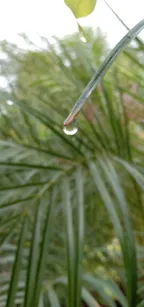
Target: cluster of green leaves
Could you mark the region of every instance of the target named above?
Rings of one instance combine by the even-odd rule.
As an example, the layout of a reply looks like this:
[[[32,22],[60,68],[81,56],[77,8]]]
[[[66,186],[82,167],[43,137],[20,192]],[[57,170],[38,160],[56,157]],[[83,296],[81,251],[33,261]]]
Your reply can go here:
[[[74,137],[66,136],[63,132],[63,122],[73,104],[78,98],[94,72],[99,67],[108,51],[105,40],[99,32],[95,36],[91,30],[85,32],[87,43],[83,43],[77,33],[63,40],[55,39],[55,43],[51,44],[45,38],[41,38],[43,49],[35,46],[35,51],[20,50],[15,46],[5,42],[1,43],[1,49],[7,57],[3,61],[1,69],[1,75],[7,77],[8,89],[0,90],[0,171],[1,175],[0,200],[0,306],[12,307],[17,306],[32,307],[61,306],[78,307],[82,306],[82,299],[89,307],[105,305],[112,307],[116,307],[117,302],[124,307],[143,306],[143,262],[144,258],[143,241],[144,230],[143,221],[144,212],[143,207],[144,172],[143,155],[144,150],[143,141],[143,127],[141,121],[144,113],[143,84],[143,65],[141,55],[143,44],[135,48],[129,47],[113,65],[104,79],[90,97],[79,118],[79,131]],[[134,107],[137,111],[136,116],[132,116]],[[117,237],[116,249],[113,243]],[[132,89],[136,85],[136,92]]]

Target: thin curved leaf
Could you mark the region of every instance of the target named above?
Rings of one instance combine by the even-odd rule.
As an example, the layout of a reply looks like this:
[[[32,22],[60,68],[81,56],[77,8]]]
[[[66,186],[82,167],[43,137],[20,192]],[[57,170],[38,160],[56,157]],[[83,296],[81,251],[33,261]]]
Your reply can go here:
[[[95,74],[93,76],[89,82],[85,89],[78,100],[74,106],[72,110],[66,119],[65,118],[64,125],[66,126],[70,124],[83,106],[84,104],[98,84],[102,78],[106,73],[108,69],[113,63],[118,56],[124,49],[129,42],[136,37],[139,33],[144,27],[144,19],[143,19],[128,32],[112,50],[102,64]]]

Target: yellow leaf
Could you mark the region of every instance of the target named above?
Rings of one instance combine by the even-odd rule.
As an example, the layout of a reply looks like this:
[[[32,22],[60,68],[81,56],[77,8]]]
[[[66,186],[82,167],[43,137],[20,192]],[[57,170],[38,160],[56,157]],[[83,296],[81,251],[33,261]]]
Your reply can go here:
[[[71,10],[76,18],[79,18],[87,16],[92,13],[94,9],[96,4],[96,0],[64,0],[66,4]]]

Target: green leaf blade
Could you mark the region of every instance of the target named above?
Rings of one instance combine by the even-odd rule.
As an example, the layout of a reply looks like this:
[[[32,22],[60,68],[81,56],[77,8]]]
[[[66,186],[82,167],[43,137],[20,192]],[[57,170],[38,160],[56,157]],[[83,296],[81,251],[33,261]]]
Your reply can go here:
[[[25,215],[23,223],[20,234],[19,239],[19,241],[16,253],[15,260],[13,267],[12,275],[11,278],[10,285],[8,293],[6,307],[14,307],[15,305],[15,301],[17,289],[17,287],[19,275],[21,263],[21,259],[22,255],[23,247],[26,236],[27,224],[27,216]]]

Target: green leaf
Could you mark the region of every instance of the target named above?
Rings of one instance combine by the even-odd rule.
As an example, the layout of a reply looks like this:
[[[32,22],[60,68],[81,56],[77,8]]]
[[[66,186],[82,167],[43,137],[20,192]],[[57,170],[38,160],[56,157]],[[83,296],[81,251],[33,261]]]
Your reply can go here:
[[[114,160],[115,160],[123,166],[124,166],[124,167],[129,173],[138,184],[143,190],[144,188],[144,177],[142,173],[137,169],[135,165],[131,164],[126,161],[123,160],[119,158],[114,158]]]
[[[54,215],[53,212],[53,208],[55,203],[55,199],[56,193],[55,195],[55,190],[53,190],[52,193],[47,211],[45,220],[44,225],[44,230],[43,230],[41,246],[40,253],[38,261],[37,270],[35,276],[35,284],[33,288],[34,289],[33,298],[33,305],[36,307],[37,307],[39,302],[41,290],[42,288],[42,284],[44,276],[44,272],[48,255],[48,240],[52,230],[52,223]],[[33,250],[33,257],[34,255],[34,248]],[[36,245],[35,248],[37,249]]]
[[[70,307],[74,307],[75,305],[75,281],[74,277],[75,273],[75,241],[74,234],[73,221],[72,206],[71,202],[69,186],[68,180],[66,177],[63,181],[63,198],[64,212],[66,228],[66,235],[67,255],[67,261],[68,281],[68,306]]]
[[[79,168],[76,174],[77,197],[79,199],[78,200],[76,208],[76,226],[78,230],[76,236],[76,263],[75,282],[75,291],[76,301],[75,306],[78,307],[80,306],[81,298],[82,275],[82,261],[83,257],[84,239],[84,200],[83,179],[82,170]]]
[[[109,304],[107,305],[110,307],[116,307],[116,305],[113,299],[107,294],[106,289],[106,282],[102,280],[101,281],[98,279],[94,277],[87,274],[85,274],[84,277],[84,281],[88,283],[89,285],[90,286],[95,290],[104,301],[104,302]],[[114,290],[113,295],[116,295],[116,291],[115,292]],[[124,305],[125,307],[127,306],[125,305]]]
[[[30,164],[17,163],[7,162],[7,163],[4,161],[0,161],[0,167],[7,167],[22,168],[26,169],[24,168],[38,169],[42,169],[57,170],[62,170],[62,168],[54,166],[48,165],[40,165],[34,164],[36,165]]]
[[[48,293],[48,297],[50,302],[51,307],[60,307],[60,303],[57,295],[55,291],[52,287],[49,287]]]
[[[100,305],[98,303],[89,291],[85,288],[83,288],[82,291],[82,295],[83,299],[89,307],[100,307]]]
[[[35,290],[34,285],[35,287],[35,283],[37,268],[39,253],[40,235],[40,222],[41,218],[40,207],[40,203],[37,203],[36,206],[35,218],[33,226],[32,236],[31,245],[28,264],[27,277],[25,293],[24,306],[24,307],[28,307],[32,306],[33,302],[33,297]]]
[[[40,297],[40,298],[38,307],[44,307],[45,306],[44,303],[44,299],[42,294]]]
[[[127,280],[127,290],[128,296],[129,306],[135,306],[136,304],[137,279],[137,272],[136,253],[135,240],[132,227],[130,215],[126,201],[125,196],[119,182],[119,180],[115,170],[111,162],[107,161],[108,162],[104,164],[101,160],[101,165],[108,179],[110,185],[115,194],[117,200],[120,206],[120,209],[122,213],[123,218],[123,222],[125,226],[125,231],[123,235],[123,241],[121,245],[123,254],[123,257],[125,265],[125,269]]]
[[[87,16],[92,13],[94,9],[96,4],[96,0],[65,0],[66,5],[70,8],[76,18],[79,18]]]
[[[10,285],[8,293],[6,307],[14,307],[15,305],[15,301],[17,289],[18,282],[20,270],[22,257],[23,250],[25,238],[26,238],[27,222],[27,216],[25,215],[22,227],[19,238],[19,241],[16,253],[15,260],[13,267],[12,274],[10,282]]]
[[[119,217],[117,213],[113,199],[112,199],[104,181],[102,177],[98,168],[92,161],[89,164],[90,170],[94,180],[96,186],[104,203],[109,214],[111,218],[115,228],[116,233],[119,239],[120,239],[121,241],[123,232]]]
[[[117,174],[110,160],[99,159],[101,167],[105,175],[106,176],[103,177],[108,179],[108,183],[110,186],[116,198],[116,203],[115,207],[118,206],[121,212],[122,217],[122,221],[124,225],[124,230],[121,229],[120,233],[118,234],[119,238],[123,255],[123,259],[125,266],[125,270],[127,282],[127,290],[128,300],[129,306],[135,306],[136,302],[137,280],[137,273],[136,252],[135,241],[132,227],[131,220],[128,208],[128,205],[126,201],[124,193],[120,184],[119,181]],[[104,182],[103,184],[103,193],[101,189],[99,189],[99,190],[110,213],[110,211],[108,207],[108,199],[104,199],[103,195],[108,192],[104,191]],[[121,217],[117,214],[117,218],[120,224]],[[100,177],[97,181],[97,185],[99,188]],[[115,228],[117,230],[117,226],[113,220]],[[111,204],[111,208],[112,210],[112,206]],[[98,176],[98,174],[97,175],[94,176]],[[107,196],[108,198],[108,193]]]

